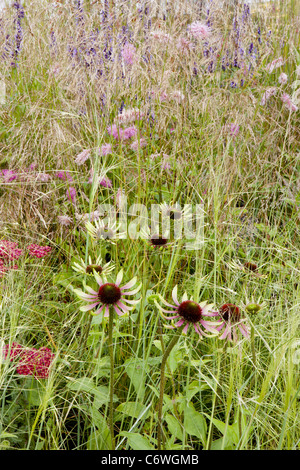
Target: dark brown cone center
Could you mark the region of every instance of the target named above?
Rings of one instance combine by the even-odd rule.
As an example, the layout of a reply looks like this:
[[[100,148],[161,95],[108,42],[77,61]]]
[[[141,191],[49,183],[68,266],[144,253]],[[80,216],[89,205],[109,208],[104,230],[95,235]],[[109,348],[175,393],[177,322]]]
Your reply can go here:
[[[119,287],[112,283],[107,283],[102,285],[99,289],[98,293],[98,297],[101,303],[106,304],[114,304],[118,302],[121,298],[121,291]]]
[[[220,309],[219,311],[223,319],[226,321],[238,322],[240,319],[240,311],[238,307],[236,305],[232,304],[224,304]]]
[[[178,312],[180,316],[184,318],[187,322],[194,323],[199,322],[202,317],[202,310],[199,304],[193,301],[188,300],[181,303],[178,308]]]

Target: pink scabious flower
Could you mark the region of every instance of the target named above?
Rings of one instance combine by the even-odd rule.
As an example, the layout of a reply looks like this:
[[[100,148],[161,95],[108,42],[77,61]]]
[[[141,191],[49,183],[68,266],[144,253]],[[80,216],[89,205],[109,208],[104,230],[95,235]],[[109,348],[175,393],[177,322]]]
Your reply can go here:
[[[104,156],[108,155],[112,153],[112,145],[109,143],[107,143],[102,145],[99,151],[102,156]]]
[[[126,43],[122,50],[122,56],[126,64],[131,65],[136,61],[136,49],[134,45],[129,43]]]
[[[183,101],[185,97],[183,93],[179,90],[177,90],[173,92],[172,91],[171,98],[180,103],[183,102]]]
[[[190,33],[196,38],[204,39],[209,37],[211,33],[211,31],[210,27],[206,24],[199,21],[194,21],[190,26]]]
[[[36,173],[35,177],[36,181],[44,182],[48,182],[51,178],[51,176],[50,175],[46,173],[45,173],[40,172]]]
[[[268,64],[267,63],[266,70],[267,72],[271,73],[277,68],[281,67],[284,63],[283,59],[282,57],[278,57],[280,58],[274,60]]]
[[[171,36],[169,34],[162,31],[157,30],[155,31],[150,32],[150,36],[154,39],[163,42],[169,42],[171,40]]]
[[[114,125],[108,127],[107,130],[108,134],[111,135],[117,140],[119,139],[119,135],[120,135],[119,129],[116,124],[112,124]]]
[[[79,166],[83,164],[89,159],[91,152],[89,149],[85,149],[87,150],[84,150],[76,156],[75,163]]]
[[[136,108],[125,110],[124,108],[123,111],[118,115],[116,119],[119,123],[124,123],[122,124],[134,122],[141,119],[143,116],[144,118],[144,114],[140,109]]]
[[[177,284],[172,291],[172,298],[175,304],[170,304],[161,298],[161,300],[166,306],[171,308],[171,310],[167,310],[161,307],[155,299],[154,301],[161,312],[164,319],[169,320],[179,320],[172,326],[166,326],[171,329],[180,327],[184,324],[183,333],[187,334],[189,326],[192,326],[201,339],[204,336],[210,336],[203,330],[205,330],[215,335],[219,334],[215,327],[221,323],[219,322],[213,322],[205,320],[204,317],[213,317],[217,316],[217,312],[211,312],[210,309],[213,305],[207,305],[207,302],[197,303],[192,299],[194,298],[188,299],[186,292],[183,296],[181,302],[178,301],[177,292]],[[166,313],[175,314],[171,316],[163,315]]]
[[[4,178],[4,180],[6,183],[14,181],[18,176],[18,172],[17,174],[14,170],[4,169],[1,172]]]
[[[288,80],[288,78],[287,74],[283,73],[281,73],[278,79],[279,83],[282,84],[286,84]]]
[[[9,345],[5,345],[3,349],[4,356],[6,359],[9,353],[10,361],[16,360],[18,363],[16,370],[18,374],[27,376],[30,375],[34,376],[36,378],[47,378],[49,374],[49,370],[55,355],[51,350],[45,347],[38,349],[33,348],[29,349],[22,346],[16,343],[12,343],[11,348]]]
[[[8,240],[1,240],[0,243],[0,259],[9,261],[14,259],[15,260],[19,259],[19,257],[23,254],[23,250],[19,248],[18,247],[18,243],[16,242],[12,242]]]
[[[228,303],[221,306],[218,312],[213,312],[220,315],[221,324],[215,328],[220,332],[223,330],[221,335],[219,337],[220,340],[227,339],[236,342],[237,340],[237,328],[244,337],[249,338],[249,333],[248,328],[244,321],[241,317],[240,309],[236,305]]]
[[[230,136],[234,137],[234,138],[238,135],[240,128],[240,126],[238,124],[232,123],[231,122],[229,132]]]
[[[261,101],[261,105],[263,105],[264,106],[270,98],[270,97],[275,95],[277,91],[277,88],[275,87],[270,87],[268,88],[267,88],[262,97]]]
[[[74,182],[73,181],[73,179],[71,175],[68,171],[64,170],[61,170],[57,172],[56,171],[55,176],[58,178],[64,181]]]
[[[58,216],[58,220],[60,225],[65,226],[69,226],[72,221],[71,217],[62,215],[63,216]]]
[[[137,126],[131,126],[127,128],[126,128],[122,131],[121,138],[123,140],[128,140],[132,138],[137,136],[138,131],[136,127]]]
[[[294,102],[293,104],[292,98],[286,93],[284,93],[281,98],[281,99],[284,103],[287,108],[291,111],[297,111],[298,109],[298,108]]]
[[[66,196],[70,201],[70,203],[71,201],[74,205],[76,201],[76,189],[73,187],[69,187],[66,192]]]
[[[146,146],[147,144],[147,142],[145,138],[140,138],[138,141],[138,139],[133,142],[130,146],[133,151],[138,151],[139,148],[142,148]]]
[[[120,285],[123,278],[123,269],[117,275],[115,283],[109,283],[104,275],[102,277],[94,270],[94,276],[99,287],[97,291],[88,286],[85,287],[88,293],[88,294],[77,289],[74,290],[80,299],[89,303],[79,309],[84,312],[97,308],[93,315],[97,315],[104,311],[104,317],[109,317],[109,307],[111,306],[117,314],[120,316],[124,315],[134,308],[135,306],[140,300],[127,299],[126,296],[132,296],[139,292],[142,284],[133,290],[129,290],[135,286],[137,279],[136,277],[121,287]]]
[[[49,254],[51,252],[52,248],[53,247],[47,246],[41,246],[36,244],[32,244],[27,247],[27,249],[31,256],[38,258],[42,258]]]
[[[180,37],[178,40],[177,45],[177,49],[183,53],[186,54],[190,53],[194,47],[193,43],[186,38],[184,37]]]
[[[103,177],[105,178],[100,178],[99,180],[99,184],[104,187],[107,188],[111,188],[113,187],[112,182],[108,177]]]

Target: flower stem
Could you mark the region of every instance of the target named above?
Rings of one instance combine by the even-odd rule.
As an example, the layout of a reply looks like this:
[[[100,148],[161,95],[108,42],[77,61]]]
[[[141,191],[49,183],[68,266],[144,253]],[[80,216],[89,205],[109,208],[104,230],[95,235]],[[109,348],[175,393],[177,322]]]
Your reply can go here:
[[[163,398],[165,382],[165,368],[167,360],[173,348],[177,342],[180,336],[184,326],[183,324],[174,335],[164,352],[162,359],[161,368],[160,387],[160,391],[158,411],[158,434],[157,436],[158,450],[161,450],[162,436],[162,416]]]
[[[114,362],[113,339],[113,310],[111,309],[109,313],[108,338],[109,341],[108,344],[110,359],[110,386],[109,395],[110,393],[109,400],[109,426],[111,434],[111,443],[112,449],[110,450],[115,450],[114,427],[114,414],[113,403],[114,381]]]

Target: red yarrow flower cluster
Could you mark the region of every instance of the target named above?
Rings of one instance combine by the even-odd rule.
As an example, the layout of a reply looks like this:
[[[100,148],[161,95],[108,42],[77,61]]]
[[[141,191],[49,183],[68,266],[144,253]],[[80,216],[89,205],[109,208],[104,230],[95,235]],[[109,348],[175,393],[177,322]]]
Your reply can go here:
[[[31,256],[33,256],[37,258],[42,258],[44,257],[51,252],[52,248],[49,246],[41,246],[36,244],[32,244],[27,247],[27,248]]]
[[[3,353],[6,360],[9,353],[10,362],[14,360],[19,361],[16,370],[18,374],[27,376],[30,375],[34,376],[36,378],[47,378],[49,374],[50,367],[55,355],[49,348],[43,347],[39,349],[32,348],[30,349],[24,347],[16,343],[12,343],[11,348],[9,345],[5,345],[3,349]]]
[[[16,242],[12,242],[8,240],[1,240],[0,243],[0,278],[5,275],[5,273],[11,269],[18,269],[18,265],[13,265],[10,263],[14,260],[17,260],[23,253],[22,249],[18,248],[18,243]]]

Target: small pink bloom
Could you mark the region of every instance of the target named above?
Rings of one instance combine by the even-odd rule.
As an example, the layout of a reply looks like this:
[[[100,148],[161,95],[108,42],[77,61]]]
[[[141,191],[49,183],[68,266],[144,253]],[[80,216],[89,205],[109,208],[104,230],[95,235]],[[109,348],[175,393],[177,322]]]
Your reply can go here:
[[[281,67],[284,63],[283,59],[284,58],[280,57],[279,58],[272,61],[271,63],[267,64],[266,69],[267,72],[272,73],[274,69]]]
[[[79,166],[83,164],[89,159],[90,155],[90,150],[88,149],[84,150],[82,152],[78,154],[75,160],[75,163]]]
[[[135,46],[129,43],[127,43],[123,48],[122,52],[122,56],[126,64],[131,65],[136,61],[136,50]]]
[[[140,140],[135,140],[131,145],[131,149],[135,151],[136,151],[140,148],[142,148],[146,146],[147,144],[147,142],[145,138],[141,138]]]
[[[112,135],[117,141],[119,138],[119,129],[116,124],[112,124],[114,125],[108,127],[107,129],[107,133],[108,131],[109,135]]]
[[[129,123],[139,120],[143,117],[144,117],[144,114],[140,109],[136,108],[126,110],[124,109],[116,118],[119,123],[124,123],[122,124]]]
[[[130,126],[132,127],[125,128],[122,133],[122,140],[127,140],[133,137],[136,137],[138,131],[136,127],[137,126]]]
[[[199,21],[194,21],[190,26],[190,31],[192,35],[196,38],[200,38],[201,39],[209,37],[211,33],[211,31],[210,27],[206,25],[206,24]]]
[[[281,73],[278,79],[279,83],[282,84],[286,84],[288,80],[288,78],[287,74],[283,73]]]
[[[40,172],[36,174],[36,177],[35,175],[37,181],[44,182],[48,182],[51,178],[51,176],[49,174],[45,173],[40,173]]]
[[[298,109],[298,108],[295,103],[293,103],[292,99],[288,94],[284,93],[281,98],[282,100],[285,104],[287,108],[291,111],[297,111]]]
[[[73,179],[71,175],[68,171],[64,170],[61,170],[57,172],[56,171],[55,176],[58,178],[64,181],[74,182],[73,181]]]
[[[66,196],[70,201],[70,203],[71,201],[74,205],[76,201],[76,189],[73,187],[69,187],[66,192]]]
[[[106,188],[111,188],[113,187],[112,182],[108,177],[105,177],[99,180],[99,184]]]
[[[191,41],[184,37],[180,37],[178,40],[177,44],[177,48],[182,52],[186,54],[188,54],[193,48],[194,47]]]
[[[261,101],[261,105],[265,105],[268,100],[269,100],[271,96],[274,96],[277,90],[277,88],[275,87],[268,87],[262,97]]]
[[[171,38],[169,34],[162,31],[152,31],[150,34],[150,35],[152,38],[162,42],[169,42]]]
[[[14,170],[5,169],[1,171],[4,178],[4,180],[7,184],[7,182],[11,182],[16,179],[18,175]]]
[[[108,155],[112,153],[112,145],[109,143],[105,144],[104,144],[101,146],[100,153],[103,157],[104,156]]]
[[[69,226],[72,221],[72,219],[68,216],[58,216],[58,220],[60,224],[60,225],[65,226]]]

